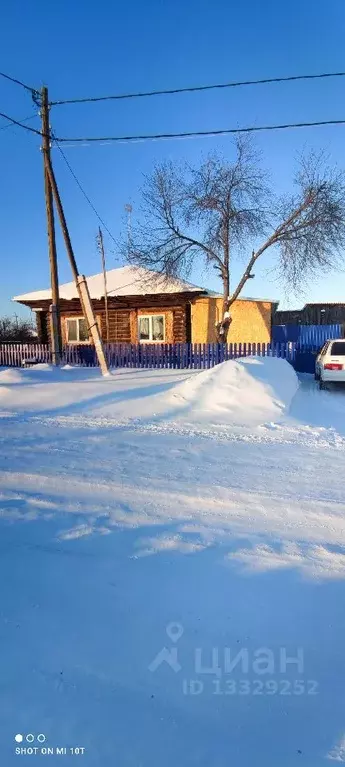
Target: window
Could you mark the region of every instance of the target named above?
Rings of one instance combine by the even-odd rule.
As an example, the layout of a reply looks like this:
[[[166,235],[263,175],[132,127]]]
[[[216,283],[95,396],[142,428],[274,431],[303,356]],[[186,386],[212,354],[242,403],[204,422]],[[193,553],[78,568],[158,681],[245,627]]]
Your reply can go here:
[[[87,324],[85,318],[66,318],[67,338],[67,343],[84,343],[89,341],[89,336]]]
[[[139,316],[138,321],[138,333],[140,342],[163,342],[165,339],[165,320],[164,315],[153,314],[155,315],[151,315]]]
[[[332,343],[331,353],[332,357],[333,355],[340,356],[345,356],[345,341],[338,341]]]

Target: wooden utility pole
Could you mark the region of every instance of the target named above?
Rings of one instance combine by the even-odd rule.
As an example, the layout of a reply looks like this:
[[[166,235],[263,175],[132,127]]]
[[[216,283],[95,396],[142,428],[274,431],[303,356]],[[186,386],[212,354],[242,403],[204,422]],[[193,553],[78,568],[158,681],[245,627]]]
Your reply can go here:
[[[44,161],[44,171],[45,193],[47,224],[49,256],[50,264],[52,299],[52,303],[50,307],[51,319],[51,335],[52,357],[53,364],[59,365],[62,351],[61,330],[59,298],[59,291],[57,259],[52,190],[46,168],[47,166],[46,160],[50,160],[50,135],[49,112],[48,89],[44,86],[41,90],[41,109],[42,131],[43,138],[42,149]]]
[[[99,226],[98,242],[101,258],[104,286],[105,311],[106,321],[106,342],[109,343],[109,321],[108,306],[107,283],[107,277],[104,246],[103,237],[101,228]]]
[[[83,314],[87,323],[88,329],[92,337],[94,343],[102,374],[108,376],[109,370],[105,356],[104,349],[98,325],[94,313],[87,283],[85,276],[79,274],[73,250],[67,225],[61,200],[50,158],[47,154],[46,157],[46,171],[51,187],[59,217],[66,248],[81,304]]]

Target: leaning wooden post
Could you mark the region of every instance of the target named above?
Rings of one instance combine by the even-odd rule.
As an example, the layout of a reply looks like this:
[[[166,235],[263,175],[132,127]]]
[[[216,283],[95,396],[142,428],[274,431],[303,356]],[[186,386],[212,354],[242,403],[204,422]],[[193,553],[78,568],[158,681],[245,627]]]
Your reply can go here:
[[[46,167],[57,209],[68,255],[81,304],[82,310],[95,346],[96,352],[100,366],[103,375],[109,375],[109,371],[105,355],[102,341],[99,329],[93,309],[87,283],[85,276],[79,274],[63,209],[55,177],[51,163],[50,158],[45,155]]]
[[[101,370],[103,375],[109,375],[109,370],[105,356],[103,344],[98,325],[93,309],[87,282],[85,275],[78,275],[76,282],[78,291],[80,297],[81,303],[84,308],[83,312],[94,343]]]

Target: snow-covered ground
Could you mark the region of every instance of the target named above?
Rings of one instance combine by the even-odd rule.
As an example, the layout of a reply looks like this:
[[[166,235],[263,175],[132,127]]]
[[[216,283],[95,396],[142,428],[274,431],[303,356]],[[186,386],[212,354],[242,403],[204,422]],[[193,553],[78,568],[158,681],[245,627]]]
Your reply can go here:
[[[67,748],[62,764],[80,762],[87,767],[196,767],[296,767],[320,767],[334,761],[345,762],[344,663],[345,531],[344,478],[345,442],[345,391],[319,392],[310,376],[297,380],[291,367],[283,360],[247,360],[224,363],[208,372],[121,370],[102,380],[97,370],[66,368],[57,372],[46,366],[26,370],[0,369],[0,508],[1,764],[9,767],[21,758],[14,749],[38,748],[30,757],[32,763],[42,759],[41,748],[56,749],[48,763],[61,764],[56,748]],[[14,736],[32,734],[36,740],[16,742]],[[86,749],[84,754],[72,755],[70,748]],[[44,745],[37,740],[37,734],[46,735]]]

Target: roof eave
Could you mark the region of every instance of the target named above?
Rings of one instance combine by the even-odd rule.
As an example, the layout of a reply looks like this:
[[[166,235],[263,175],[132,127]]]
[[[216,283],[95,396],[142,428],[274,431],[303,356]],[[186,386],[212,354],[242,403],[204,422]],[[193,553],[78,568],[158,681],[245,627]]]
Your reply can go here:
[[[151,297],[157,299],[157,297],[168,298],[179,297],[187,299],[201,295],[208,296],[207,290],[195,288],[186,290],[157,293],[129,294],[113,294],[112,292],[108,293],[108,299],[128,300],[140,302],[140,299]],[[50,305],[52,301],[51,297],[31,298],[24,295],[14,297],[10,300],[23,304],[31,308]],[[68,303],[79,300],[79,296],[74,296],[70,298],[60,297],[60,303]],[[104,296],[94,297],[90,296],[92,301],[100,301],[104,300]]]

